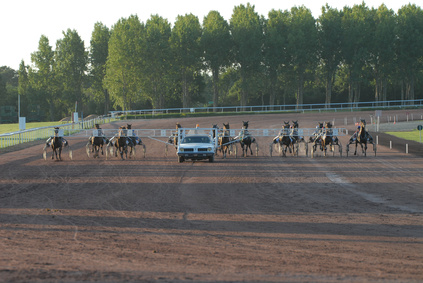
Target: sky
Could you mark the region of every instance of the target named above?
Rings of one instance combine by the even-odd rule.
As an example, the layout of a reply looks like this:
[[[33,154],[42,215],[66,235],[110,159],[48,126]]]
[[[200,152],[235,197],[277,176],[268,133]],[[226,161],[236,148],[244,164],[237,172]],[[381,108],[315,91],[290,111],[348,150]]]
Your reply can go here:
[[[351,7],[356,4],[361,4],[363,0],[252,0],[248,1],[240,0],[212,0],[208,1],[198,0],[122,0],[118,1],[104,0],[75,0],[71,1],[55,0],[18,0],[3,2],[0,9],[0,66],[7,66],[18,71],[21,60],[27,65],[31,65],[30,57],[33,52],[37,51],[40,37],[44,35],[48,38],[51,46],[55,49],[57,39],[63,38],[63,32],[69,29],[76,30],[84,42],[85,47],[89,48],[92,31],[96,22],[100,22],[110,28],[120,19],[136,14],[144,24],[152,15],[158,14],[173,24],[178,16],[191,13],[199,18],[201,24],[204,17],[212,10],[218,11],[225,20],[229,21],[235,6],[249,3],[254,6],[257,13],[267,18],[268,12],[272,10],[289,10],[293,7],[303,5],[310,10],[315,19],[321,15],[321,7],[327,4],[333,8],[341,9],[345,6]],[[409,4],[410,0],[365,0],[366,6],[377,8],[383,3],[395,12],[403,6]]]

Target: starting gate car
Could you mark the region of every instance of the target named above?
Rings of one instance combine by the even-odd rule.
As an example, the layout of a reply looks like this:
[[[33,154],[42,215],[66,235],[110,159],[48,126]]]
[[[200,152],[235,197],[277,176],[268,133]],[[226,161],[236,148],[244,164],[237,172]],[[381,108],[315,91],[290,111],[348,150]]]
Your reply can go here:
[[[204,160],[206,159],[213,163],[217,147],[217,142],[218,138],[217,128],[196,128],[192,129],[182,128],[178,130],[178,138],[179,140],[177,149],[178,161],[180,163],[186,160]]]

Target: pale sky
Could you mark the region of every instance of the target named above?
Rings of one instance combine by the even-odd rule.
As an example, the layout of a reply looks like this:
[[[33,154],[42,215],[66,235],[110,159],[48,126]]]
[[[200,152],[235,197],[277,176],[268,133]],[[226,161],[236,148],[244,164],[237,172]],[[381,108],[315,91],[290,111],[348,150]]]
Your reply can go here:
[[[208,1],[196,0],[122,0],[118,1],[104,0],[75,0],[71,1],[53,0],[11,0],[2,2],[0,10],[0,66],[8,66],[18,71],[20,62],[24,60],[26,65],[31,65],[30,54],[37,51],[39,40],[42,34],[48,37],[51,46],[55,49],[57,39],[63,38],[62,32],[68,29],[75,29],[84,41],[85,47],[89,47],[92,31],[96,22],[101,22],[110,28],[121,18],[126,18],[133,14],[138,16],[140,20],[145,23],[150,16],[156,14],[165,18],[173,25],[177,16],[191,13],[199,18],[201,24],[209,11],[216,10],[229,22],[234,7],[240,5],[249,3],[254,6],[257,13],[267,18],[268,12],[272,10],[288,10],[295,6],[303,5],[312,11],[314,18],[318,18],[321,13],[321,7],[328,3],[330,7],[340,9],[346,6],[351,7],[356,4],[361,4],[363,0],[252,0],[248,1],[240,0],[212,0]],[[366,6],[377,8],[383,3],[395,12],[400,8],[411,2],[404,0],[365,0]]]

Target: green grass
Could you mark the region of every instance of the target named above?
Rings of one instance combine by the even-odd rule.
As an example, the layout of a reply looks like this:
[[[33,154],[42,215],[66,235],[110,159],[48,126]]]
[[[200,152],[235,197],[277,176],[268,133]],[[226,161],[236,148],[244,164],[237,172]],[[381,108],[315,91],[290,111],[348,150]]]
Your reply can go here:
[[[34,128],[59,125],[62,123],[58,121],[55,122],[34,122],[26,123],[26,129],[30,129]],[[14,132],[19,131],[19,124],[17,123],[13,123],[15,124],[0,124],[0,134],[2,134]]]
[[[412,130],[414,131],[394,132],[386,132],[386,133],[403,139],[408,140],[419,142],[421,142],[420,137],[420,131],[416,130]],[[422,134],[423,136],[423,133]],[[422,138],[423,140],[423,137]]]

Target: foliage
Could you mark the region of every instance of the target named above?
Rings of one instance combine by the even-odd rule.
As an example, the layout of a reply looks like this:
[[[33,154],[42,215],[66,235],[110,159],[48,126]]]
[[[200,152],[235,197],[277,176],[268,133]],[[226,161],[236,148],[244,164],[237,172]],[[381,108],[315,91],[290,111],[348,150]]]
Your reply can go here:
[[[104,25],[100,22],[97,22],[94,27],[90,43],[90,50],[89,59],[90,65],[89,74],[91,89],[93,96],[92,100],[96,101],[98,103],[103,103],[104,107],[104,114],[107,114],[110,109],[110,98],[108,90],[104,86],[103,82],[106,74],[106,66],[108,54],[108,47],[110,36],[110,30]]]
[[[415,4],[407,4],[396,12],[383,4],[376,8],[368,8],[364,2],[351,7],[345,6],[340,11],[325,4],[318,19],[314,19],[309,9],[304,6],[297,6],[287,10],[270,10],[266,18],[255,11],[255,7],[249,4],[235,6],[228,22],[216,11],[210,11],[201,23],[194,14],[179,15],[173,25],[159,15],[152,15],[144,24],[134,15],[120,19],[110,29],[100,22],[94,25],[88,49],[75,30],[67,29],[52,48],[46,35],[40,37],[38,49],[31,54],[31,61],[28,66],[22,61],[17,72],[5,66],[0,68],[0,100],[3,105],[17,108],[19,95],[22,116],[32,116],[53,121],[70,115],[78,101],[78,112],[102,114],[112,110],[127,110],[137,108],[158,108],[191,107],[207,105],[212,101],[214,106],[225,106],[262,104],[325,103],[329,106],[333,102],[423,98],[423,10]]]

